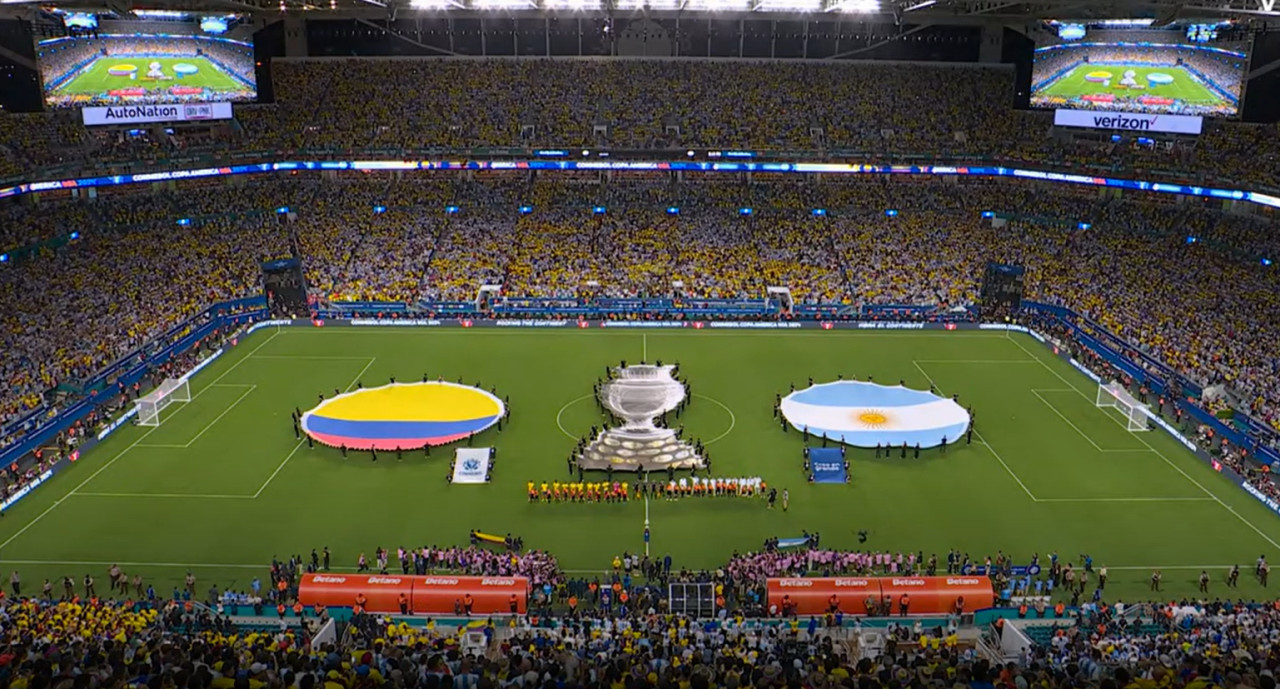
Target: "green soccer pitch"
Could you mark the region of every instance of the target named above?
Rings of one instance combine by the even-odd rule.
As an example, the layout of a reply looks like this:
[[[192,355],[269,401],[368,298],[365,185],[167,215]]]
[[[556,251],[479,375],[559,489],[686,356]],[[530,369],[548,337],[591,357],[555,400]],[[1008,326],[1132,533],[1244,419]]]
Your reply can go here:
[[[217,92],[242,90],[244,86],[204,57],[183,57],[114,56],[99,58],[85,71],[54,91],[56,96],[98,96],[115,89],[142,88],[152,92],[165,91],[175,86],[200,87]],[[175,77],[174,65],[184,63],[196,66],[198,70],[195,74],[179,79],[156,81],[143,78],[151,62],[159,62],[166,76]],[[112,76],[107,72],[112,66],[131,65],[137,68],[137,78],[133,79],[123,76]]]
[[[527,547],[551,550],[571,572],[604,571],[615,553],[643,551],[642,526],[650,519],[653,555],[672,554],[676,567],[714,567],[738,551],[758,549],[765,538],[821,531],[823,547],[937,552],[960,547],[978,560],[1002,550],[1021,562],[1055,551],[1072,562],[1085,552],[1110,569],[1109,600],[1144,598],[1151,568],[1164,568],[1166,596],[1194,595],[1201,567],[1213,574],[1212,594],[1227,595],[1226,570],[1237,562],[1245,573],[1236,596],[1261,597],[1265,591],[1250,575],[1257,556],[1280,557],[1280,519],[1160,431],[1129,433],[1116,412],[1095,408],[1096,385],[1027,336],[988,332],[801,332],[323,328],[265,329],[245,339],[192,380],[193,401],[168,408],[158,428],[126,427],[9,510],[0,523],[0,573],[16,568],[32,590],[46,577],[104,575],[111,563],[145,577],[164,596],[191,568],[203,593],[212,584],[242,588],[272,560],[329,546],[337,568],[353,569],[357,556],[379,547],[466,545],[470,529],[523,536]],[[790,511],[768,510],[762,500],[701,498],[613,504],[529,504],[525,482],[563,479],[574,438],[601,420],[589,395],[606,365],[643,359],[678,363],[694,394],[683,420],[688,435],[705,440],[718,476],[758,476],[791,494]],[[447,485],[451,446],[404,456],[351,454],[295,441],[289,412],[314,406],[320,392],[420,379],[424,373],[494,387],[511,401],[510,422],[479,435],[475,445],[499,448],[493,484]],[[975,408],[975,441],[907,458],[876,459],[872,450],[849,450],[851,484],[810,486],[802,472],[802,437],[782,431],[771,412],[775,394],[840,375],[938,389]],[[859,546],[857,531],[869,531],[867,544]]]
[[[1119,98],[1133,98],[1148,96],[1174,98],[1193,105],[1225,105],[1226,101],[1198,82],[1180,67],[1156,67],[1097,65],[1081,64],[1068,74],[1035,93],[1036,97],[1078,98],[1087,95],[1112,94]],[[1119,88],[1118,83],[1125,72],[1130,70],[1136,72],[1135,78],[1138,84],[1148,85],[1147,76],[1152,73],[1162,73],[1173,77],[1173,83],[1142,89]],[[1110,87],[1103,84],[1087,81],[1084,76],[1095,71],[1113,74]]]

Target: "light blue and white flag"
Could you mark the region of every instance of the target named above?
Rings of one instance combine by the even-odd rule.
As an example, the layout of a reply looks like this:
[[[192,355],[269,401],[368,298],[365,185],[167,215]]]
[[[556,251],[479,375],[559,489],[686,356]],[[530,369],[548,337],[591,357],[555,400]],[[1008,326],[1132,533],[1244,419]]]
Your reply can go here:
[[[878,445],[900,446],[905,442],[910,448],[918,444],[923,448],[939,446],[945,436],[948,443],[954,443],[968,430],[970,415],[955,401],[929,392],[898,386],[885,386],[869,382],[851,381],[838,381],[820,384],[790,394],[782,399],[781,411],[787,422],[799,431],[806,428],[810,434],[818,438],[825,434],[828,439],[857,447],[874,447]]]

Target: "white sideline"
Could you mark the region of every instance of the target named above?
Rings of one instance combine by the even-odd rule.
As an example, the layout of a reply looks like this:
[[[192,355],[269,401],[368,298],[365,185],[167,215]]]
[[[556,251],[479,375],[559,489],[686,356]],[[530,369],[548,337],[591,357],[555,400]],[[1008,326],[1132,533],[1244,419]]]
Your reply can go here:
[[[299,440],[287,456],[282,461],[256,492],[251,497],[254,499],[258,498],[268,486],[287,464],[301,447],[305,440]],[[344,391],[349,392],[359,384],[360,379],[376,360],[376,357],[368,357],[368,361]]]
[[[1280,544],[1273,539],[1229,505],[1181,468],[1139,434],[1135,434],[1136,438],[1165,462],[1208,496],[1237,518],[1280,552]],[[1041,364],[1044,368],[1087,400],[1091,399],[1054,369],[1028,349],[1006,331],[1006,337],[1022,350]],[[1108,414],[1108,418],[1115,418]]]
[[[108,567],[112,565],[118,565],[122,567],[157,567],[195,569],[268,569],[270,564],[266,562],[253,564],[237,563],[196,563],[150,562],[101,561],[79,560],[6,560],[6,564],[40,566],[44,565],[93,566]],[[1107,566],[1108,570],[1122,571],[1181,570],[1227,570],[1239,563],[1226,564],[1198,565],[1133,565]],[[607,570],[567,569],[563,572],[574,574],[602,573]],[[358,568],[347,566],[331,567],[329,571],[342,572],[355,572]],[[1101,565],[1095,565],[1095,570],[1101,569]]]
[[[121,457],[139,444],[160,426],[152,428],[144,433],[136,440],[104,464],[69,492],[65,494],[24,526],[0,544],[0,550],[2,550],[59,506],[68,498],[76,494],[82,488],[111,466]],[[253,357],[253,355],[277,337],[281,332],[278,328],[273,334],[239,360],[234,363],[208,385],[191,397],[193,401],[236,369],[239,365]],[[181,408],[175,411],[175,415],[190,406],[189,402]]]

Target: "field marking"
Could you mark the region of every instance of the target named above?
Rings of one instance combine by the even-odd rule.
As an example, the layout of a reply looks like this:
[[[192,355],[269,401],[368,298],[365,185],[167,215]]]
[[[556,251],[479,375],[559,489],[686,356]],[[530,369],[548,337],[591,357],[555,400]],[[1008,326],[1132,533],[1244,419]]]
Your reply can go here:
[[[1134,437],[1163,460],[1167,464],[1247,526],[1280,552],[1280,544],[1239,513],[1231,506],[1227,504],[1219,497],[1167,457],[1164,453],[1152,446],[1142,435],[1135,433]],[[1064,383],[1073,389],[1082,397],[1089,401],[1090,398],[1075,385],[1014,338],[1006,332],[1006,338],[1035,359],[1047,370]]]
[[[85,486],[160,427],[156,426],[147,431],[131,444],[122,450],[110,460],[105,463],[73,489],[65,494],[24,526],[0,544],[0,552],[24,533]],[[281,331],[278,327],[273,334],[242,358],[234,363],[225,371],[194,395],[191,401],[195,400],[213,385],[219,382],[233,371],[241,364],[246,361],[278,336]],[[187,403],[174,412],[174,416],[189,407],[191,403]]]
[[[252,496],[255,499],[259,497],[272,482],[276,476],[280,473],[302,446],[306,439],[300,439],[266,480]],[[361,378],[376,361],[376,357],[368,357],[368,360],[345,390],[345,392],[351,392],[359,383]]]
[[[563,412],[578,402],[594,397],[594,394],[587,394],[571,400],[561,407],[556,416],[556,423],[562,433],[571,439],[576,440],[580,439],[564,428],[561,419]]]
[[[291,459],[302,446],[305,440],[299,440],[293,448],[256,492],[250,497],[254,499],[258,498],[261,494]]]
[[[972,360],[950,359],[921,359],[916,361],[925,364],[969,364],[982,365],[989,364],[993,365],[1020,364],[1034,364],[1034,361],[1023,359],[997,360],[993,359],[989,360]]]
[[[138,493],[116,492],[78,492],[74,495],[78,497],[145,498],[171,498],[194,499],[252,499],[256,496],[250,495],[216,494],[161,493]]]
[[[236,400],[203,428],[189,441],[182,447],[188,448],[201,438],[208,430],[237,406],[251,393],[258,387],[254,385],[248,389]]]
[[[1042,395],[1040,390],[1031,388],[1031,392],[1035,395],[1047,406],[1064,421],[1074,429],[1079,435],[1087,440],[1099,453],[1151,452],[1150,448],[1140,448],[1110,449],[1101,447],[1094,439],[1082,430],[1064,414],[1057,409],[1055,405]],[[1071,390],[1069,392],[1079,392],[1076,390]],[[1068,392],[1066,389],[1061,392]]]
[[[182,444],[143,443],[139,443],[135,447],[157,449],[186,449],[190,446]]]
[[[244,383],[213,383],[205,387],[230,388],[243,388],[256,387],[256,384]],[[257,358],[263,358],[261,355]]]
[[[714,438],[703,443],[704,446],[709,445],[722,439],[731,433],[736,426],[736,414],[725,404],[714,398],[700,394],[693,394],[692,397],[704,399],[723,408],[730,416],[730,425],[728,429]]]
[[[123,567],[153,567],[191,569],[256,569],[269,570],[270,562],[253,564],[237,563],[197,563],[101,561],[75,560],[14,560],[6,559],[4,563],[15,565],[48,566],[64,565],[68,566],[109,567],[114,564]],[[1240,563],[1208,565],[1104,565],[1094,562],[1094,572],[1105,567],[1110,571],[1151,571],[1156,569],[1173,571],[1182,570],[1228,570]],[[599,569],[566,569],[561,571],[572,574],[608,573],[607,567]],[[357,568],[353,566],[336,566],[322,571],[345,572],[356,572]]]
[[[1097,498],[1038,498],[1036,502],[1049,503],[1113,502],[1210,502],[1214,499],[1209,497],[1198,496],[1194,497],[1117,497],[1109,498],[1105,497]]]
[[[263,360],[352,360],[363,361],[369,358],[365,356],[337,356],[315,355],[261,355],[256,358]]]
[[[690,327],[677,329],[667,328],[648,329],[645,334],[676,336],[682,334],[688,336],[723,336],[746,335],[757,337],[876,337],[888,339],[914,339],[927,338],[1004,339],[1006,335],[991,333],[934,333],[926,331],[878,330],[847,330],[843,329],[817,332],[808,332],[784,329],[759,330],[755,329],[694,328]],[[585,332],[618,336],[633,336],[637,328],[566,328],[560,329],[538,328],[475,328],[401,327],[395,328],[348,326],[338,326],[313,329],[307,329],[308,333],[367,334],[421,336],[439,337],[443,336],[528,335],[534,333],[541,335],[581,336]]]
[[[1039,500],[1004,460],[991,444],[984,439],[982,435],[973,429],[971,424],[970,429],[977,438],[980,444],[985,446],[1033,502],[1038,502]],[[913,360],[913,364],[917,369],[929,382],[931,386],[943,395],[946,395],[922,366],[919,361]]]

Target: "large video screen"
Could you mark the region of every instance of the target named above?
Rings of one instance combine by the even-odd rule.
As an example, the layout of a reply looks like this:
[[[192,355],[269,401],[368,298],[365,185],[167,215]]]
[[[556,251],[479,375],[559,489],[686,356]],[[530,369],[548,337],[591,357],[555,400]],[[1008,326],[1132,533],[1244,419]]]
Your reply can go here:
[[[198,22],[152,21],[113,22],[103,21],[95,31],[78,31],[66,36],[40,40],[37,46],[37,61],[42,77],[46,107],[206,102],[249,101],[257,98],[253,44],[219,36],[200,34]]]
[[[1035,50],[1031,99],[1031,107],[1179,114],[1224,117],[1238,116],[1248,61],[1248,42],[1205,41],[1202,28],[1193,33],[1185,26],[1164,29],[1114,30],[1089,26],[1081,33],[1074,23],[1069,31],[1060,31],[1055,37],[1041,41]]]

